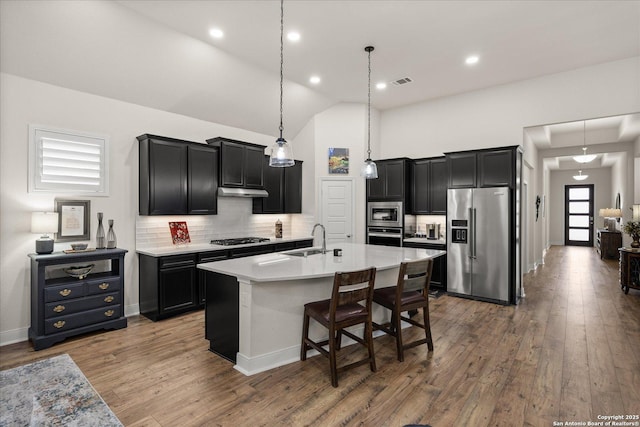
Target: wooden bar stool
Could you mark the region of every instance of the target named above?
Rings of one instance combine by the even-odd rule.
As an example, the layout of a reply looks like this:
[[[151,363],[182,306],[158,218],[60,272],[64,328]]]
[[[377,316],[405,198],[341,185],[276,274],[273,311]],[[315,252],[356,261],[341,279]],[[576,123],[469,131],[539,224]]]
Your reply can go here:
[[[429,310],[429,300],[428,293],[432,273],[433,259],[428,259],[401,263],[396,286],[381,288],[374,290],[373,301],[391,310],[391,321],[382,325],[373,322],[373,327],[395,337],[397,349],[397,357],[399,361],[403,362],[405,349],[427,343],[429,351],[433,351],[433,344],[430,327]],[[401,323],[402,320],[425,330],[425,338],[407,344],[403,343]],[[416,310],[422,308],[424,323],[422,324],[408,317],[403,317],[400,313],[411,310]]]
[[[337,373],[368,363],[372,372],[376,371],[372,332],[372,322],[371,311],[376,269],[373,267],[368,269],[349,272],[335,272],[331,299],[308,303],[304,307],[302,339],[300,358],[302,361],[306,360],[308,350],[313,348],[329,359],[332,387],[338,387]],[[342,333],[368,349],[368,358],[339,367],[336,362],[336,352],[340,349]],[[329,330],[328,339],[320,342],[315,342],[308,337],[310,317],[314,319]],[[364,323],[364,333],[362,338],[356,336],[344,328]],[[328,351],[323,347],[329,345]]]

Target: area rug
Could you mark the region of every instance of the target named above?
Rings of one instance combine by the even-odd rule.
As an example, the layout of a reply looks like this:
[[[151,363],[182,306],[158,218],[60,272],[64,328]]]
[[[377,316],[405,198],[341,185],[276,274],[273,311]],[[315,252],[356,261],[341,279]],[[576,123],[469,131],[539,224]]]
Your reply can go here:
[[[0,426],[123,426],[68,354],[58,356],[0,372]]]

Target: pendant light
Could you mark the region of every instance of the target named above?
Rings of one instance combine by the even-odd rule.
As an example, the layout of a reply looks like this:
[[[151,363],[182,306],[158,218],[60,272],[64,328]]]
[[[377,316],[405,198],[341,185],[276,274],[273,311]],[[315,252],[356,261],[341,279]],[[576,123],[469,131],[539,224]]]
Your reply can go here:
[[[367,158],[364,163],[361,170],[361,176],[367,179],[374,179],[378,178],[377,167],[375,163],[371,159],[370,139],[371,133],[371,53],[375,48],[372,46],[368,46],[364,49],[368,54],[368,103],[367,118],[368,122],[367,145]]]
[[[269,166],[274,167],[286,167],[293,166],[294,164],[292,149],[290,145],[283,137],[283,44],[284,22],[284,9],[283,4],[284,0],[281,0],[281,15],[280,38],[280,114],[279,137],[271,147]]]
[[[582,155],[574,156],[573,158],[576,162],[581,163],[588,163],[594,160],[597,156],[598,155],[587,155],[586,153],[587,149],[586,144],[586,121],[583,121],[583,153]]]
[[[582,181],[588,178],[588,175],[582,175],[582,171],[580,169],[579,171],[579,175],[575,175],[574,174],[573,179],[578,181]]]

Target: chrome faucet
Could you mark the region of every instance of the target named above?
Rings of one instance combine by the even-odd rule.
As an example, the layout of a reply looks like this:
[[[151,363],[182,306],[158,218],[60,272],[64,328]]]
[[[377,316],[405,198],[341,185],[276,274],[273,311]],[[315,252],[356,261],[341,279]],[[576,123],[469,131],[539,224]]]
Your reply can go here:
[[[313,227],[312,232],[312,236],[316,237],[315,236],[315,231],[318,226],[321,227],[322,231],[322,253],[326,255],[326,233],[325,228],[322,224],[318,223],[316,223]]]

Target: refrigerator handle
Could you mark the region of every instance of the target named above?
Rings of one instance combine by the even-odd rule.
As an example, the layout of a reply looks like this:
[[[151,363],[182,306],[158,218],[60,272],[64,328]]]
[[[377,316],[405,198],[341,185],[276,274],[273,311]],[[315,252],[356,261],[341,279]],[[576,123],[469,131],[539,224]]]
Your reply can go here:
[[[475,218],[474,214],[475,208],[468,208],[469,214],[469,229],[468,234],[469,256],[470,259],[475,259],[475,223],[474,218]]]
[[[477,259],[477,249],[476,240],[477,220],[476,222],[477,216],[477,209],[473,207],[472,212],[473,216],[472,217],[473,226],[472,237],[472,249],[473,259]]]

